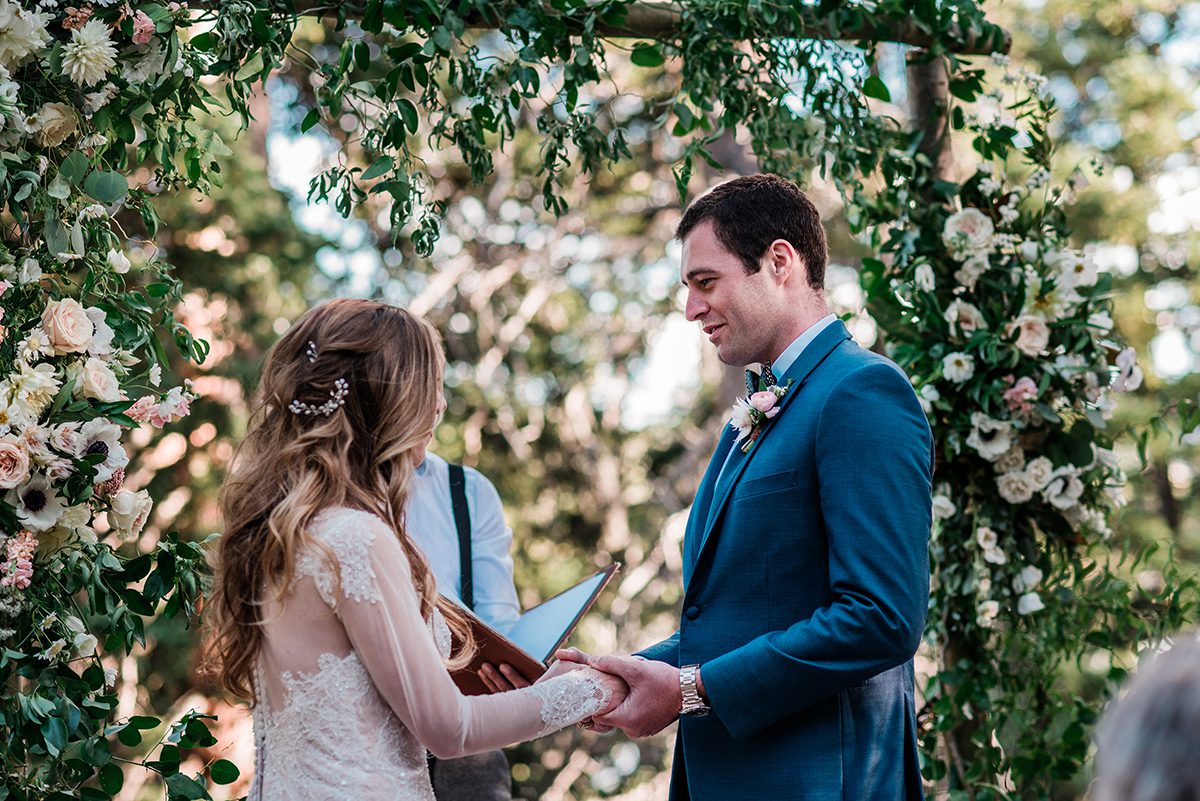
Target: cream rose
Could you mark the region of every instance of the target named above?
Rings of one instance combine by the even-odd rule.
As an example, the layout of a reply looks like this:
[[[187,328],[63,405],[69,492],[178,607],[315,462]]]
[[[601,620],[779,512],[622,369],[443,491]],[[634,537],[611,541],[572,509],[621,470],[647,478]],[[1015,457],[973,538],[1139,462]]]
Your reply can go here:
[[[106,402],[114,402],[123,398],[119,382],[113,371],[101,360],[97,358],[88,358],[79,373],[80,381],[80,391],[83,396]]]
[[[1047,347],[1049,342],[1050,330],[1044,319],[1040,316],[1026,314],[1019,317],[1009,325],[1007,331],[1010,336],[1015,330],[1017,334],[1016,348],[1028,356],[1039,356]]]
[[[11,435],[0,436],[0,488],[11,489],[24,483],[29,476],[30,460],[28,453],[17,438]]]
[[[37,115],[37,142],[44,147],[55,147],[62,144],[75,130],[77,126],[77,122],[75,114],[71,107],[64,103],[53,102],[44,104]]]
[[[108,514],[109,523],[122,540],[129,540],[138,536],[146,524],[153,502],[146,490],[141,490],[135,493],[128,490],[120,490],[113,496]]]
[[[944,226],[942,238],[954,259],[962,261],[976,254],[990,250],[994,234],[994,226],[991,220],[976,208],[969,207],[949,217]]]
[[[87,350],[92,341],[94,326],[84,307],[72,298],[65,298],[61,300],[49,302],[41,317],[42,326],[51,346],[57,354],[81,353]]]

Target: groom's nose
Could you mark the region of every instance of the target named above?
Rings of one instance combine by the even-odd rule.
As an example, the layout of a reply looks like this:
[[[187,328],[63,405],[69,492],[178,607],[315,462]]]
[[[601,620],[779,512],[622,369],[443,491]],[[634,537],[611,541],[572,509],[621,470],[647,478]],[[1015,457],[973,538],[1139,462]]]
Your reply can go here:
[[[695,293],[689,290],[687,294],[687,298],[685,306],[685,313],[687,321],[696,321],[709,310],[709,305],[701,299],[697,297]]]

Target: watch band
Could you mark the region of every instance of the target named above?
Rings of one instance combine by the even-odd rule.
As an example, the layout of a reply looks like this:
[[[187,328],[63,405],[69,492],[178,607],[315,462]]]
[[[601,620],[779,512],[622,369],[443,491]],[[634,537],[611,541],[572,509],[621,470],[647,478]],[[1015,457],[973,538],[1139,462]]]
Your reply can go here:
[[[710,708],[699,695],[697,680],[700,665],[696,664],[681,666],[679,675],[682,703],[681,714],[688,716],[702,716],[710,713]]]

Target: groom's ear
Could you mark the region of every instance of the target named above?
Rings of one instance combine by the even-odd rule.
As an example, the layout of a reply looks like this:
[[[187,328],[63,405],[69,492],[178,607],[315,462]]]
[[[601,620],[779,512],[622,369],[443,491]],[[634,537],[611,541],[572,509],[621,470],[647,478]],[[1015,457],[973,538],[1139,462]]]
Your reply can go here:
[[[776,239],[770,244],[764,257],[764,269],[769,270],[777,283],[782,284],[794,279],[805,280],[805,265],[803,259],[789,241],[782,239]]]

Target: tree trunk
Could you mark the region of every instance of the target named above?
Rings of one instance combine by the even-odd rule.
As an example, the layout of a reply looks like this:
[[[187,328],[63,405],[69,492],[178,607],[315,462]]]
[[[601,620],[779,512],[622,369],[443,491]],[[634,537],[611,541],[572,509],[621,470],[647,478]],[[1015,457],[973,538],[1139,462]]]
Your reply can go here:
[[[925,52],[916,51],[909,54],[907,69],[908,81],[908,111],[910,128],[921,133],[920,150],[933,164],[931,178],[936,181],[954,181],[955,165],[949,135],[949,99],[947,63],[943,57],[929,58]],[[972,800],[975,793],[966,779],[966,773],[973,762],[976,750],[972,739],[978,727],[977,719],[962,718],[944,736],[945,759],[949,766],[947,789],[964,790]],[[977,658],[971,643],[955,635],[955,626],[947,625],[947,638],[941,654],[942,669],[948,671],[965,662],[975,664]]]

